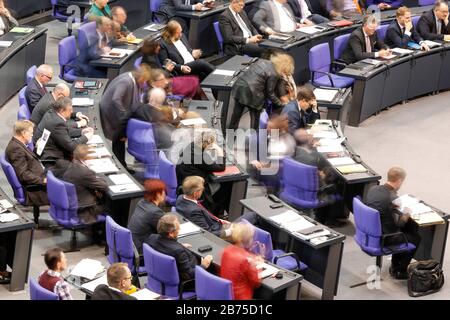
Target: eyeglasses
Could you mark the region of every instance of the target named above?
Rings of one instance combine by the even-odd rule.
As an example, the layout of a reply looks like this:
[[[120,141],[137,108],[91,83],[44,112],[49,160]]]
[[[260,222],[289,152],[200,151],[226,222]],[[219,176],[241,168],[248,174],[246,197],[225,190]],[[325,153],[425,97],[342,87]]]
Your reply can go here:
[[[45,74],[42,75],[44,76],[51,80],[52,78],[53,77]]]

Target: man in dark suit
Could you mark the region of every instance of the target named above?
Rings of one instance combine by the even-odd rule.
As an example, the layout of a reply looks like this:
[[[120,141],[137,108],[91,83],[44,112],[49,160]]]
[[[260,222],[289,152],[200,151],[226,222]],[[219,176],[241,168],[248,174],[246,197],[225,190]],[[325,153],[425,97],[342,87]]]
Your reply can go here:
[[[289,102],[282,110],[282,114],[286,114],[288,118],[289,128],[289,132],[293,135],[297,129],[304,128],[309,124],[313,124],[317,119],[320,119],[320,114],[317,107],[317,102],[314,94],[312,90],[306,87],[301,87],[297,89],[297,99]]]
[[[52,168],[52,170],[55,176],[65,181],[75,185],[78,201],[78,214],[84,223],[95,223],[98,215],[103,213],[107,210],[104,204],[104,193],[108,190],[108,185],[106,179],[103,175],[98,175],[86,165],[85,161],[89,158],[89,147],[86,145],[78,145],[73,152],[73,159],[71,163],[63,159],[56,162],[56,166]]]
[[[206,6],[202,4],[202,0],[162,0],[160,5],[158,11],[154,13],[161,23],[168,23],[170,19],[177,20],[182,26],[185,31],[188,28],[187,21],[180,17],[177,17],[176,14],[177,11],[202,11]]]
[[[70,96],[70,90],[68,86],[63,83],[59,83],[54,89],[53,91],[44,95],[34,109],[31,115],[30,120],[37,126],[40,122],[45,114],[47,112],[53,108],[55,104],[58,99]],[[81,134],[81,128],[86,126],[89,120],[87,116],[83,115],[80,111],[72,114],[70,119],[67,122],[69,129],[71,137],[79,137]]]
[[[341,59],[342,60],[349,64],[368,58],[375,58],[388,56],[392,53],[382,41],[378,39],[376,31],[378,23],[375,17],[371,15],[365,15],[363,21],[363,26],[353,31],[348,42],[347,46],[344,50]]]
[[[201,49],[192,49],[182,31],[183,31],[182,26],[176,20],[170,20],[162,33],[162,38],[160,44],[161,48],[158,54],[158,57],[161,63],[165,63],[168,58],[175,63],[175,70],[185,74],[199,75],[200,82],[207,77],[210,73],[214,71],[215,67],[208,62],[200,58],[202,54]]]
[[[100,112],[103,130],[106,137],[112,141],[113,152],[124,167],[127,168],[125,160],[125,138],[122,134],[121,125],[124,117],[131,107],[140,103],[141,89],[144,85],[149,83],[150,77],[150,70],[148,66],[141,66],[139,69],[124,73],[113,79],[109,84],[104,93],[100,102]]]
[[[152,235],[150,238],[150,246],[157,251],[175,258],[180,279],[180,281],[185,281],[194,279],[195,275],[195,266],[199,264],[196,256],[192,252],[187,249],[188,244],[182,244],[177,241],[177,239],[180,229],[180,224],[176,215],[172,214],[167,214],[160,218],[158,225],[158,234]],[[210,266],[213,258],[210,254],[201,259],[200,265],[206,269]]]
[[[417,232],[418,225],[410,218],[410,213],[404,213],[399,217],[395,211],[395,206],[391,203],[397,197],[397,192],[400,188],[407,174],[402,168],[394,167],[388,170],[387,181],[384,185],[378,185],[371,188],[368,192],[365,200],[365,204],[379,212],[381,221],[382,233],[385,234],[395,233],[401,231],[406,235],[407,241],[415,245],[416,249],[411,251],[392,255],[392,259],[391,266],[389,270],[391,275],[398,279],[408,279],[407,268],[417,249],[421,240],[420,236]],[[398,235],[386,237],[384,244],[386,246],[404,243],[404,237]]]
[[[229,7],[218,18],[220,30],[223,38],[224,52],[226,56],[243,55],[248,55],[254,57],[260,57],[264,50],[257,45],[262,39],[262,37],[254,27],[246,15],[244,8],[245,4],[244,0],[232,0]]]
[[[309,0],[288,0],[288,4],[291,8],[295,16],[300,19],[300,23],[308,25],[319,24],[328,22],[330,20],[318,14],[314,13]]]
[[[47,89],[44,86],[52,80],[53,74],[52,66],[43,64],[39,66],[36,70],[36,74],[34,78],[30,82],[27,86],[25,92],[25,96],[30,112],[32,112],[34,108],[42,97],[47,93]]]
[[[414,27],[411,21],[411,10],[404,6],[397,9],[396,14],[397,19],[393,21],[389,26],[386,32],[385,40],[385,44],[391,47],[407,48],[409,42],[414,42],[421,46],[422,50],[429,51],[429,47],[427,45],[419,34]]]
[[[32,140],[34,124],[27,120],[19,120],[14,125],[14,135],[8,144],[5,151],[6,158],[11,164],[21,184],[25,187],[26,193],[26,204],[39,206],[48,204],[48,200],[45,187],[46,183],[46,178],[44,169],[38,158],[27,146]],[[31,185],[36,186],[36,190],[27,190],[26,187]]]
[[[67,121],[71,116],[73,112],[72,102],[70,98],[60,98],[55,104],[54,109],[47,112],[44,116],[36,129],[34,138],[35,152],[44,160],[48,160],[69,159],[72,153],[75,149],[77,145],[86,143],[93,136],[93,129],[88,127],[82,130],[82,136],[73,140],[70,136]]]
[[[93,300],[136,300],[136,298],[126,293],[128,291],[132,288],[132,275],[127,264],[121,262],[119,263],[115,263],[110,266],[107,271],[107,279],[108,285],[102,284],[96,287],[91,298]]]
[[[422,38],[426,40],[441,40],[450,41],[449,9],[446,1],[442,1],[438,0],[435,4],[433,9],[427,12],[423,13],[419,20],[417,24],[417,29]]]

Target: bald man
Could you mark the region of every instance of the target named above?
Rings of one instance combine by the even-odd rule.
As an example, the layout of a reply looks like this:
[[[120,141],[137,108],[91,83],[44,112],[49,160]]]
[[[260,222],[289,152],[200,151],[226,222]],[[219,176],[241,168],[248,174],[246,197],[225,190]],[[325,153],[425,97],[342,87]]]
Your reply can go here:
[[[46,90],[45,85],[49,83],[52,79],[53,75],[53,68],[49,65],[43,64],[38,67],[36,71],[35,77],[31,80],[27,87],[25,91],[25,96],[29,110],[32,112],[34,108],[42,97],[47,93],[47,88]]]

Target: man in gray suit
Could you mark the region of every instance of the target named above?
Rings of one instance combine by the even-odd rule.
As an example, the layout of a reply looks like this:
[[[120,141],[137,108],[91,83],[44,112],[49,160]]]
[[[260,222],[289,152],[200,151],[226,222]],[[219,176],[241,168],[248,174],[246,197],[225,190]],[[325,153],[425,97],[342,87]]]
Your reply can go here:
[[[270,0],[266,1],[261,2],[258,10],[255,14],[253,18],[253,22],[257,25],[258,29],[262,32],[270,35],[279,32],[283,33],[288,32],[292,32],[301,27],[306,26],[306,24],[301,24],[300,19],[295,17],[291,7],[287,4],[287,0]]]
[[[131,107],[140,103],[141,89],[150,79],[151,72],[149,67],[143,65],[137,70],[130,72],[124,73],[113,79],[105,91],[100,102],[100,112],[103,130],[106,137],[112,141],[112,145],[113,151],[122,165],[126,168],[125,155],[125,137],[121,137],[121,124],[124,116]]]

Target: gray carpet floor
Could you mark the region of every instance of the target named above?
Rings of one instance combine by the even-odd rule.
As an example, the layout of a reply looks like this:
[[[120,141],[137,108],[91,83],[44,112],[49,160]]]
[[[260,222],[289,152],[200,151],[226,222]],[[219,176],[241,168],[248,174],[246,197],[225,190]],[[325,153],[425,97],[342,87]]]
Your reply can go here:
[[[401,192],[413,194],[445,211],[450,211],[450,203],[447,198],[450,187],[450,153],[447,149],[450,135],[450,108],[449,104],[450,92],[445,92],[435,96],[428,96],[413,100],[406,104],[395,106],[367,120],[358,127],[345,127],[345,133],[354,149],[373,169],[384,177],[387,170],[395,164],[407,169],[408,175]],[[378,300],[409,299],[405,281],[394,280],[388,275],[389,257],[385,258],[382,273],[382,280],[378,289],[364,286],[353,289],[349,288],[350,285],[363,281],[368,278],[367,268],[375,263],[375,260],[362,252],[353,240],[354,231],[353,222],[338,230],[346,235],[337,299],[353,300],[358,299]],[[71,234],[66,231],[54,232],[47,230],[36,230],[33,243],[30,272],[30,277],[35,278],[45,269],[42,254],[49,248],[56,246],[67,247]],[[44,23],[49,29],[48,33],[46,62],[54,66],[55,74],[54,81],[58,82],[57,42],[65,35],[65,24],[55,21]],[[15,96],[0,109],[0,118],[2,122],[0,129],[0,149],[2,153],[11,136],[12,126],[16,118],[19,99]],[[70,269],[83,258],[97,259],[107,266],[106,258],[103,254],[103,248],[90,245],[87,237],[79,235],[81,251],[67,254]],[[11,293],[6,286],[0,286],[0,299],[6,300],[29,299],[28,290]],[[320,299],[320,291],[312,285],[304,284],[302,288],[302,299],[315,300]],[[449,285],[448,281],[440,292],[419,299],[450,299]],[[248,198],[264,194],[264,188],[249,183]],[[12,192],[2,172],[0,172],[0,186],[12,197]],[[450,257],[447,253],[443,268],[445,272],[450,270]],[[75,299],[84,299],[84,295],[76,290],[71,290]],[[44,213],[41,217],[49,219],[48,214]],[[248,122],[248,116],[243,121]]]

